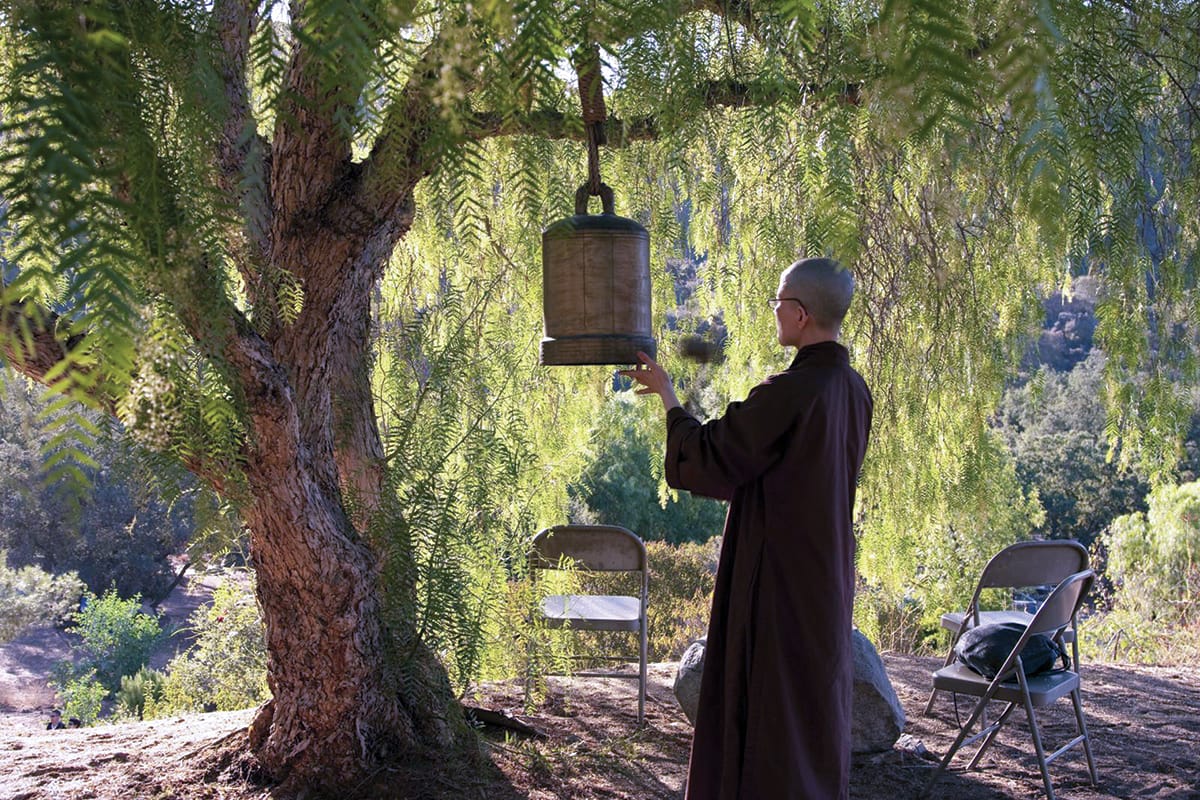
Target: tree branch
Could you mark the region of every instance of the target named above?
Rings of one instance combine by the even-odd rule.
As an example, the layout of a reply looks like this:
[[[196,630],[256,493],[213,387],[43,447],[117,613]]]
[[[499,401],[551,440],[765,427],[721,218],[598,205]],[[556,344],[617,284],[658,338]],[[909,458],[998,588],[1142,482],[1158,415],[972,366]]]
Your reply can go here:
[[[24,301],[15,301],[0,308],[0,351],[8,367],[38,383],[49,386],[48,376],[65,361],[76,348],[85,346],[87,335],[79,333],[66,338],[59,332],[61,317]],[[232,464],[200,454],[181,456],[182,465],[218,492],[229,496],[235,485],[236,470]],[[92,407],[116,418],[117,414],[117,398],[106,392],[103,384],[87,381],[76,381],[72,389],[85,393]]]
[[[763,24],[752,3],[748,0],[696,0],[695,8],[707,11],[730,22],[738,24],[754,37],[762,40],[764,36]],[[780,47],[777,53],[797,75],[803,74],[804,70],[796,57],[796,53],[789,47]]]
[[[4,305],[0,310],[0,350],[8,366],[29,378],[40,383],[45,383],[47,374],[66,358],[83,340],[82,336],[65,337],[58,333],[60,316],[38,308],[23,300]],[[111,397],[93,396],[98,405],[115,408]]]
[[[433,100],[448,44],[435,37],[413,69],[407,85],[387,110],[382,131],[363,167],[360,204],[391,208],[407,194],[420,178],[436,169],[437,155],[426,146],[436,124],[437,109]],[[858,105],[860,84],[829,85],[728,80],[711,80],[694,88],[704,108],[763,106],[810,96],[829,97],[835,101]],[[515,114],[492,110],[465,114],[463,138],[479,140],[496,136],[535,135],[559,139],[586,139],[585,129],[576,118],[548,108]],[[753,32],[762,32],[748,0],[681,0],[671,16],[696,12],[708,12],[737,22]],[[658,120],[649,116],[623,120],[609,117],[607,129],[613,146],[623,146],[633,141],[657,139],[662,133]],[[603,44],[643,35],[648,31],[628,25],[611,25],[591,31]],[[402,167],[411,164],[421,164],[421,174],[412,175]],[[470,64],[472,60],[455,51],[460,63]],[[466,91],[478,88],[467,80]]]
[[[217,0],[214,5],[213,16],[219,48],[215,66],[225,91],[228,108],[217,149],[217,163],[222,190],[229,196],[239,198],[251,244],[258,258],[265,261],[269,252],[268,235],[272,213],[271,199],[267,191],[266,178],[269,170],[266,144],[258,134],[250,103],[247,70],[250,35],[256,23],[257,0]],[[254,277],[243,268],[243,277],[253,291]]]
[[[586,129],[580,117],[549,109],[543,109],[519,115],[506,115],[496,112],[477,112],[472,117],[468,136],[478,140],[499,136],[534,135],[552,139],[588,140]],[[611,115],[606,121],[607,146],[614,147],[626,146],[633,141],[654,140],[661,135],[656,119],[652,117],[641,117],[627,120]]]
[[[857,106],[861,101],[859,83],[831,86],[744,82],[731,80],[714,80],[701,85],[695,90],[702,99],[702,108],[745,108],[773,105],[786,100],[798,100],[805,96],[831,97],[834,101]],[[588,140],[586,130],[580,117],[549,109],[541,109],[518,115],[507,115],[496,112],[483,111],[473,114],[469,134],[474,139],[516,135],[536,135],[554,139]],[[609,117],[607,121],[608,146],[626,146],[634,141],[655,140],[663,134],[656,118],[651,115],[629,119]]]
[[[1159,55],[1146,49],[1145,53],[1149,59],[1165,73],[1172,85],[1176,88],[1180,97],[1191,113],[1193,119],[1200,120],[1200,110],[1193,101],[1191,95],[1192,93],[1163,62]]]
[[[363,164],[356,202],[360,205],[389,209],[398,208],[423,176],[430,173],[434,165],[425,161],[434,159],[427,151],[437,111],[431,97],[439,75],[443,42],[437,38],[427,46],[421,59],[414,67],[406,85],[386,111],[380,134]],[[410,165],[418,165],[416,174]]]
[[[284,101],[277,117],[270,158],[270,196],[275,200],[275,213],[272,221],[273,239],[315,214],[337,181],[350,157],[350,142],[334,125],[330,100],[320,88],[303,48],[297,44],[286,78],[288,100]]]
[[[293,3],[291,59],[285,74],[285,86],[273,136],[270,169],[271,194],[274,201],[273,239],[278,240],[278,235],[317,213],[344,183],[351,158],[351,138],[356,110],[364,85],[374,76],[371,66],[376,48],[385,35],[386,20],[360,8],[355,12],[366,16],[351,21],[339,16],[338,4]]]

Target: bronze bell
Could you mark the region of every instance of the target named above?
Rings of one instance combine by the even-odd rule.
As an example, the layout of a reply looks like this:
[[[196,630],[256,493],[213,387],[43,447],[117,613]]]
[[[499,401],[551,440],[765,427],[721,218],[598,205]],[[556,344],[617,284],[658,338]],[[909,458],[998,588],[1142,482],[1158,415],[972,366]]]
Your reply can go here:
[[[637,364],[639,349],[652,357],[656,355],[656,343],[651,334],[651,312],[648,231],[635,221],[615,215],[612,189],[601,183],[602,215],[587,214],[589,193],[587,184],[576,192],[575,215],[552,224],[543,231],[543,302],[545,337],[541,340],[540,359],[543,365]]]

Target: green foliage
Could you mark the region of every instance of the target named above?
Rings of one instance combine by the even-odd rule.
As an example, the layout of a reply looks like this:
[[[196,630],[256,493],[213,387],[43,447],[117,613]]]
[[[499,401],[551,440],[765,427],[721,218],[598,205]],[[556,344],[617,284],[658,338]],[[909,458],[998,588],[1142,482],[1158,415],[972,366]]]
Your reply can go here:
[[[220,364],[207,363],[187,340],[179,312],[206,314],[229,299],[200,266],[225,265],[228,245],[217,226],[230,209],[214,188],[207,144],[216,136],[210,114],[226,102],[220,92],[206,93],[208,66],[191,60],[202,51],[204,38],[194,11],[174,6],[93,3],[51,6],[18,2],[4,4],[8,57],[4,61],[4,124],[0,138],[0,185],[13,238],[6,255],[21,268],[5,284],[0,301],[25,317],[5,342],[18,366],[35,355],[33,333],[50,325],[66,356],[42,379],[56,391],[104,413],[116,412],[134,437],[182,460],[201,452],[218,456],[234,466],[236,445],[244,433]],[[89,438],[79,425],[63,425],[50,459],[51,479],[86,486]],[[205,330],[218,338],[225,330],[212,315]]]
[[[113,426],[103,425],[87,451],[96,466],[83,469],[86,481],[82,487],[50,481],[40,455],[54,438],[63,434],[40,419],[50,404],[25,378],[9,375],[0,381],[0,548],[7,549],[14,564],[34,564],[53,572],[75,571],[97,593],[113,585],[122,596],[160,597],[176,575],[168,557],[178,552],[190,535],[195,539],[192,556],[196,561],[221,548],[222,542],[211,533],[219,527],[211,513],[213,493],[203,490],[177,465],[147,458],[147,454],[124,439]],[[92,430],[103,419],[76,406],[75,415],[87,418]]]
[[[65,621],[76,606],[84,588],[76,573],[52,575],[32,566],[13,568],[9,565],[7,552],[0,548],[0,644],[16,637],[26,628],[36,625],[57,625]]]
[[[1180,602],[1195,602],[1197,598],[1188,594],[1197,578],[1193,573],[1200,569],[1200,481],[1179,486],[1163,485],[1150,492],[1146,514],[1139,512],[1118,518],[1104,537],[1107,553],[1107,574],[1117,587],[1116,602],[1160,621],[1171,618],[1173,606]]]
[[[1145,91],[1152,64],[1123,61],[1115,74],[1089,56],[1084,11],[1072,5],[1031,12],[991,3],[952,12],[904,2],[891,4],[879,40],[864,32],[854,9],[831,11],[830,35],[849,44],[834,71],[857,80],[872,46],[910,60],[888,92],[877,88],[850,102],[836,103],[820,92],[765,107],[698,112],[697,76],[717,75],[732,61],[762,77],[774,69],[793,77],[804,65],[766,56],[779,42],[766,35],[727,38],[703,14],[673,21],[651,44],[635,37],[618,49],[610,108],[626,118],[649,113],[664,126],[661,142],[604,151],[604,170],[623,177],[618,199],[651,231],[655,322],[663,362],[674,375],[705,398],[710,414],[783,365],[764,298],[772,295],[779,270],[799,255],[833,254],[854,266],[860,292],[843,334],[877,398],[874,435],[859,493],[861,624],[881,615],[903,620],[908,640],[924,644],[942,610],[964,601],[981,566],[996,549],[1030,535],[1043,520],[1037,496],[1020,484],[1010,456],[990,429],[993,413],[1042,316],[1041,297],[1074,272],[1089,270],[1103,285],[1112,259],[1141,270],[1136,237],[1125,237],[1139,210],[1132,187],[1111,180],[1151,140],[1162,144],[1166,129],[1140,126],[1157,112]],[[497,141],[465,151],[430,182],[425,230],[415,231],[431,277],[445,283],[461,263],[489,275],[499,252],[519,266],[537,263],[530,231],[568,209],[570,182],[540,187],[523,175],[581,174],[579,151],[536,140]],[[666,499],[650,491],[637,464],[659,460],[617,444],[588,469],[575,499],[613,507],[595,518],[637,524],[651,536],[665,526],[653,518]],[[699,319],[722,319],[729,332],[724,364],[696,368],[673,353],[677,285],[663,265],[681,250],[699,254],[695,313]],[[539,438],[547,422],[564,438],[577,436],[560,414],[527,417],[531,451],[569,477],[574,465],[555,460],[561,450]],[[1123,49],[1149,47],[1156,34],[1146,22],[1109,9],[1098,20]],[[514,302],[486,331],[489,340],[529,341],[531,322]],[[1095,80],[1123,82],[1112,126],[1095,105],[1079,108]],[[1101,328],[1110,327],[1146,304],[1132,296],[1103,294]],[[588,396],[597,442],[621,441],[616,420],[597,410],[603,393]],[[1184,276],[1196,239],[1189,233],[1174,240],[1181,261],[1161,266]],[[467,198],[487,198],[488,230],[476,205],[456,219]],[[1162,203],[1153,210],[1164,226],[1182,221]],[[528,285],[525,271],[507,274],[516,287]],[[627,502],[599,499],[610,490]],[[1190,173],[1171,177],[1191,186]]]
[[[231,710],[257,706],[271,697],[266,680],[267,654],[262,620],[252,590],[239,578],[233,577],[217,587],[210,604],[195,611],[183,631],[195,638],[191,647],[170,662],[162,689],[161,701],[151,704],[145,713],[152,716],[180,711]]]
[[[64,719],[77,718],[86,726],[90,725],[98,719],[102,708],[102,703],[109,693],[108,688],[97,679],[94,671],[86,671],[74,675],[54,684],[62,706]]]
[[[633,531],[645,540],[663,540],[674,543],[708,541],[722,531],[727,507],[721,502],[684,493],[667,492],[663,481],[661,409],[626,392],[615,396],[604,405],[596,419],[589,462],[577,485],[571,485],[569,492],[574,505],[573,522],[621,525]]]
[[[981,569],[990,557],[1008,544],[1028,538],[1044,518],[1035,493],[1026,494],[998,436],[987,431],[976,444],[977,450],[962,453],[956,482],[943,484],[935,503],[928,506],[909,523],[926,531],[925,537],[882,540],[865,535],[860,538],[858,564],[866,585],[861,586],[854,620],[868,638],[887,649],[907,650],[910,645],[940,647],[941,630],[937,622],[943,612],[966,605]],[[867,518],[873,513],[867,505]]]
[[[583,665],[612,669],[612,661],[587,660],[591,656],[627,657],[632,650],[629,633],[575,631],[568,626],[553,628],[546,624],[537,609],[541,599],[547,595],[602,591],[606,593],[636,593],[639,587],[627,576],[615,576],[610,573],[588,573],[577,570],[569,560],[564,560],[559,569],[541,570],[533,581],[528,578],[511,582],[510,591],[515,604],[511,607],[520,614],[511,619],[516,625],[509,633],[511,644],[520,646],[510,650],[511,672],[492,677],[523,676],[526,686],[525,706],[531,710],[544,700],[547,689],[546,676],[569,674]]]
[[[387,506],[371,529],[386,562],[385,586],[416,586],[411,597],[395,590],[386,600],[397,631],[416,618],[420,636],[443,655],[455,684],[462,685],[477,674],[490,674],[505,658],[488,655],[509,647],[511,602],[507,581],[524,573],[527,542],[539,528],[564,520],[568,489],[583,468],[591,412],[609,394],[596,386],[609,369],[555,370],[537,366],[537,344],[541,336],[539,238],[521,208],[502,199],[530,187],[515,172],[521,164],[513,150],[489,148],[489,158],[427,183],[418,198],[425,209],[395,255],[382,287],[383,315],[392,322],[381,330],[374,386],[383,403],[380,426],[388,469]],[[485,230],[449,214],[460,191],[488,199]],[[557,144],[547,149],[539,169],[553,165]],[[558,188],[538,186],[539,193]],[[544,204],[542,196],[527,201]]]
[[[87,387],[128,381],[131,366],[132,332],[136,317],[135,289],[120,265],[127,240],[114,199],[104,185],[114,177],[111,164],[102,166],[92,154],[95,145],[112,142],[111,117],[105,112],[125,93],[121,81],[125,71],[118,67],[120,44],[116,36],[89,35],[67,15],[41,5],[21,4],[4,12],[15,32],[6,43],[17,56],[6,60],[6,91],[1,101],[5,108],[0,191],[9,202],[6,214],[14,229],[16,242],[9,255],[23,269],[4,289],[4,302],[33,298],[38,305],[25,306],[34,315],[38,306],[48,308],[72,296],[81,312],[72,322],[77,333],[104,319],[103,333],[85,346],[68,352],[67,361],[57,373],[59,389],[81,401],[97,404]],[[78,459],[64,458],[56,477],[70,477]],[[19,344],[15,350],[18,360],[33,354]]]
[[[161,672],[143,666],[138,672],[131,676],[122,676],[119,689],[116,693],[118,708],[124,713],[139,720],[143,718],[148,707],[152,709],[163,700],[165,677]]]
[[[652,662],[677,661],[692,642],[707,635],[716,568],[721,538],[714,537],[706,542],[646,542],[649,569],[648,640],[649,657]]]
[[[163,632],[157,619],[140,611],[140,598],[122,599],[113,589],[100,596],[88,595],[85,607],[73,615],[75,632],[81,639],[75,647],[79,669],[93,673],[96,679],[111,693],[120,689],[121,677],[135,674],[145,666],[152,651],[161,640]]]
[[[1200,481],[1179,485],[1160,485],[1147,498],[1148,510],[1119,517],[1101,538],[1102,554],[1106,556],[1106,577],[1112,585],[1102,613],[1092,620],[1090,640],[1084,640],[1091,656],[1151,663],[1193,663],[1200,654]]]

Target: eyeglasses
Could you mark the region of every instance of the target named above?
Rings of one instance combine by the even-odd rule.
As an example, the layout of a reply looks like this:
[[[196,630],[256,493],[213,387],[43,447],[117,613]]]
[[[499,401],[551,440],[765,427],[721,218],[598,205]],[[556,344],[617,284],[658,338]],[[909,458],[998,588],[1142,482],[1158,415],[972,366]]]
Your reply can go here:
[[[785,297],[780,298],[778,297],[772,297],[767,300],[770,307],[774,310],[784,301],[792,301],[797,302],[801,309],[807,314],[807,309],[802,301],[797,298]]]

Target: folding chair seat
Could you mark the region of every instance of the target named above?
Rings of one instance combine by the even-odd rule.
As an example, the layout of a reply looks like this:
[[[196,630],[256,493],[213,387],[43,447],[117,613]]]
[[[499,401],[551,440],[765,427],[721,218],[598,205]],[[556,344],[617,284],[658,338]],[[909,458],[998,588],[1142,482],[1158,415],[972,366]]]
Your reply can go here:
[[[1018,705],[1025,709],[1037,759],[1048,800],[1055,799],[1047,765],[1075,746],[1082,743],[1092,785],[1096,785],[1098,779],[1082,708],[1077,641],[1065,642],[1064,631],[1076,628],[1077,613],[1096,575],[1090,570],[1083,570],[1068,577],[1059,584],[1031,618],[994,678],[987,678],[960,662],[947,665],[933,673],[935,689],[979,698],[967,722],[961,727],[953,744],[946,753],[922,794],[927,795],[960,748],[984,739],[967,768],[974,769]],[[1035,710],[1067,696],[1071,698],[1078,735],[1050,755],[1046,755]],[[1021,657],[1034,634],[1046,634],[1063,649],[1062,666],[1027,677]],[[1008,703],[994,723],[987,724],[984,714],[989,702],[995,700]],[[975,735],[970,733],[976,722],[981,722],[981,728]]]
[[[627,572],[640,574],[640,590],[638,596],[620,595],[551,594],[538,597],[537,611],[541,622],[547,627],[586,631],[624,631],[638,634],[639,654],[637,659],[614,656],[588,656],[598,660],[638,662],[640,670],[636,676],[610,671],[589,671],[572,673],[581,676],[635,678],[639,681],[637,723],[643,724],[646,691],[648,642],[647,633],[648,571],[646,551],[641,539],[624,527],[604,525],[566,525],[544,529],[532,539],[529,556],[530,576],[536,589],[540,572],[568,567],[582,572]]]
[[[941,626],[953,634],[944,664],[948,666],[954,662],[954,647],[961,635],[971,628],[999,622],[1013,622],[1025,626],[1034,616],[1023,609],[982,610],[980,606],[983,592],[989,589],[1014,589],[1056,585],[1068,576],[1088,568],[1088,552],[1082,545],[1073,540],[1020,541],[1005,548],[990,559],[981,574],[972,598],[965,610],[945,613],[941,618]],[[925,717],[930,715],[939,690],[935,687],[931,692],[924,713]],[[1075,636],[1072,628],[1063,633],[1068,642]]]

